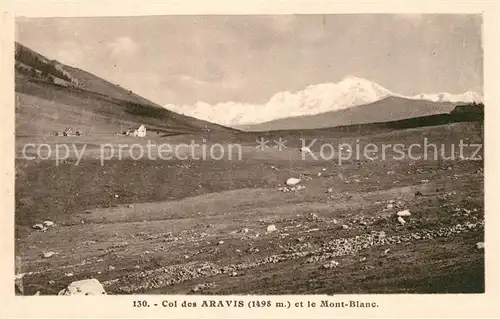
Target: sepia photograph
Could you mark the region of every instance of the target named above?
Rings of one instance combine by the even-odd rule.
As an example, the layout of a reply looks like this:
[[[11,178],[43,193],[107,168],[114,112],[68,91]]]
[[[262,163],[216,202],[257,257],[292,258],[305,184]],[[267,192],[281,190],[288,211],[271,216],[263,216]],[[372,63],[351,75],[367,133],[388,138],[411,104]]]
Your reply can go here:
[[[15,273],[14,288],[17,296],[126,295],[258,295],[485,294],[484,93],[483,15],[479,14],[332,13],[324,14],[173,15],[68,17],[14,17],[15,115]],[[351,307],[378,307],[374,302],[352,301]],[[322,302],[322,307],[339,307],[334,300]]]

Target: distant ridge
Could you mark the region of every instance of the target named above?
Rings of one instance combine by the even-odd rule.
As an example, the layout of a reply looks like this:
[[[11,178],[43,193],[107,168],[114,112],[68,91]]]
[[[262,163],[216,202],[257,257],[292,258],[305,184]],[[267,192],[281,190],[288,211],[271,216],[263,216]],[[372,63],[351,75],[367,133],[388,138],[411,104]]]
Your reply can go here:
[[[270,98],[268,102],[260,104],[230,102],[220,103],[213,105],[203,102],[198,102],[193,105],[176,105],[170,104],[163,106],[170,110],[223,125],[234,127],[242,127],[269,122],[280,119],[314,115],[343,110],[380,101],[388,97],[395,97],[413,100],[422,100],[434,102],[482,102],[482,97],[477,93],[468,91],[462,94],[439,93],[435,94],[420,94],[413,96],[406,96],[393,92],[374,82],[366,79],[354,76],[347,76],[336,83],[327,83],[312,85],[298,92],[292,92],[286,91],[277,93]]]

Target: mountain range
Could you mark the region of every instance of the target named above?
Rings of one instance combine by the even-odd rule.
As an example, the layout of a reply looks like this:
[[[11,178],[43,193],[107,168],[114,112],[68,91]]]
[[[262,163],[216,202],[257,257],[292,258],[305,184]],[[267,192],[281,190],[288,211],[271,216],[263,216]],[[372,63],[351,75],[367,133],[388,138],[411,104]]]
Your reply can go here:
[[[450,112],[456,104],[482,101],[482,96],[472,91],[456,95],[448,93],[422,94],[409,97],[394,93],[376,83],[359,77],[349,76],[336,83],[327,83],[309,86],[302,91],[294,92],[285,91],[273,95],[266,104],[254,104],[230,102],[213,105],[202,102],[191,105],[158,105],[117,84],[113,84],[86,71],[51,60],[17,42],[15,47],[16,93],[16,135],[51,134],[71,126],[98,134],[118,133],[125,128],[132,128],[144,123],[150,132],[167,135],[205,131],[219,131],[234,132],[238,130],[255,131],[320,128],[367,123],[395,121]]]
[[[243,129],[247,129],[254,125],[271,122],[277,124],[277,120],[289,118],[305,117],[346,110],[351,108],[382,101],[389,97],[404,99],[407,106],[408,100],[447,103],[455,103],[462,102],[466,103],[477,102],[482,102],[482,96],[474,92],[466,92],[462,94],[441,93],[431,94],[424,93],[412,96],[406,96],[393,92],[370,80],[353,76],[348,76],[336,83],[326,83],[309,86],[303,90],[293,93],[288,91],[276,93],[264,104],[257,104],[230,102],[220,103],[213,105],[203,102],[199,102],[193,105],[178,105],[168,104],[163,107],[176,112],[223,125]],[[427,105],[426,111],[419,112],[415,109],[415,113],[421,113],[426,115],[430,112],[428,108],[433,103],[424,103],[418,102],[417,105]],[[302,124],[296,128],[305,128]],[[391,120],[398,120],[401,118],[391,118]],[[404,119],[408,115],[402,115]],[[436,105],[440,112],[440,107]]]

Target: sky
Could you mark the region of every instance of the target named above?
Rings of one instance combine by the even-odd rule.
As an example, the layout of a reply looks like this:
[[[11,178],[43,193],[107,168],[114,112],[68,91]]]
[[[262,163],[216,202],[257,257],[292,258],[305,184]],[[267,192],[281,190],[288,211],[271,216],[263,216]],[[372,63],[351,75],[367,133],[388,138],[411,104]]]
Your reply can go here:
[[[349,75],[371,80],[394,92],[404,95],[445,92],[460,93],[470,90],[482,94],[483,77],[482,20],[480,15],[420,15],[340,14],[336,15],[232,15],[63,18],[16,18],[16,40],[51,59],[83,69],[134,91],[159,104],[193,104],[201,100],[212,104],[230,101],[245,103],[266,103],[274,93],[284,91],[296,92],[314,84],[337,82]]]

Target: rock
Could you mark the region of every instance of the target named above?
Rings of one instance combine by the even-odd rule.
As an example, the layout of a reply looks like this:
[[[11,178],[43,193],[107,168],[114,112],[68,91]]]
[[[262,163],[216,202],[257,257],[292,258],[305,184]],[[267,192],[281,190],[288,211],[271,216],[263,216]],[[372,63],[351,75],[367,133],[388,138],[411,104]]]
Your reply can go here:
[[[338,221],[335,219],[333,219],[332,222],[334,224],[338,224]]]
[[[399,217],[398,218],[399,223],[403,226],[407,223],[406,222],[401,216]]]
[[[313,213],[309,213],[308,216],[308,220],[313,221],[318,220],[319,218],[317,214]]]
[[[307,153],[311,154],[312,152],[309,147],[302,147],[298,150],[303,153]]]
[[[117,194],[114,195],[115,198],[119,198],[119,195]]]
[[[21,274],[16,274],[15,277],[16,280],[19,280],[23,278],[26,274],[27,273],[19,273]]]
[[[380,231],[378,234],[379,238],[385,238],[386,237],[386,233],[384,231]]]
[[[321,177],[322,173],[323,172],[318,172],[317,175],[319,177]]]
[[[328,269],[334,268],[338,266],[339,264],[339,263],[333,260],[328,263],[323,265],[323,268]]]
[[[73,275],[73,273],[66,273],[65,276],[68,277],[72,277]]]
[[[249,228],[243,228],[242,231],[242,233],[248,233],[249,232]]]
[[[93,279],[87,279],[73,282],[64,289],[59,292],[58,295],[105,295],[107,294],[102,284],[96,279],[92,278]]]
[[[33,295],[36,296],[40,295],[40,291],[38,291]]]
[[[390,251],[390,249],[388,248],[384,250],[386,251],[383,252],[383,255],[387,255]]]
[[[476,243],[477,250],[478,249],[484,249],[485,247],[485,243],[483,242],[480,242]]]
[[[286,184],[289,186],[293,186],[299,184],[301,180],[297,178],[289,178],[288,180],[287,178]]]
[[[326,168],[322,168],[322,170],[324,173],[327,169]]]
[[[46,220],[48,221],[44,221],[43,224],[45,227],[52,227],[56,224],[52,221]]]
[[[348,226],[344,224],[345,225],[340,226],[344,229],[348,229],[349,227]]]
[[[44,258],[49,258],[53,256],[54,255],[56,254],[53,252],[44,252],[43,255]]]
[[[275,225],[273,224],[266,227],[268,228],[266,230],[268,233],[273,232],[277,230]]]
[[[31,227],[34,229],[41,230],[45,229],[45,226],[42,224],[35,224]]]
[[[225,243],[223,240],[220,240],[218,243],[218,245],[221,245]]]
[[[397,216],[404,217],[410,216],[411,214],[409,210],[402,210],[404,211],[399,211],[397,214]]]
[[[327,193],[332,193],[333,191],[333,189],[332,188],[328,188],[327,191]]]
[[[390,203],[385,207],[388,209],[393,209],[394,208],[394,204]]]
[[[127,205],[128,208],[133,208],[135,207],[131,204]]]

